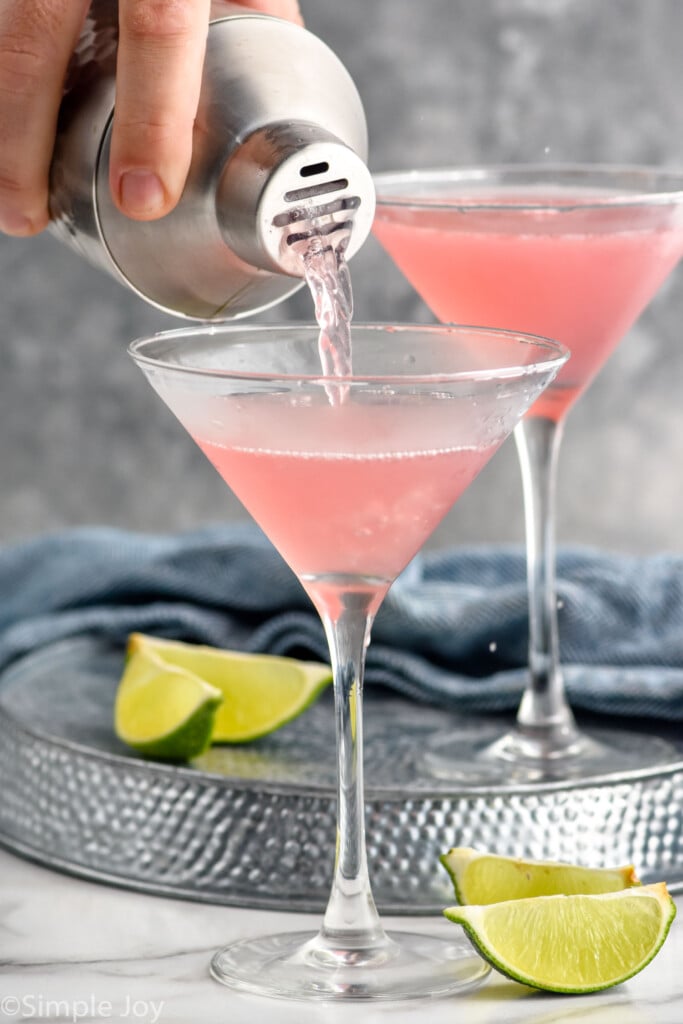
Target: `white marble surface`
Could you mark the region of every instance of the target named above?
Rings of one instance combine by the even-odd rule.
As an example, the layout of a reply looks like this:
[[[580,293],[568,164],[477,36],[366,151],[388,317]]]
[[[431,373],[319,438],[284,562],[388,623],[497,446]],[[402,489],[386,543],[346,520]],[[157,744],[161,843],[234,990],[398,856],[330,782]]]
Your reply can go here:
[[[232,909],[152,897],[98,885],[49,871],[0,850],[0,1024],[11,1021],[96,1022],[113,1020],[151,1024],[253,1024],[265,1019],[271,1024],[328,1024],[401,1022],[481,1024],[682,1024],[683,1008],[683,898],[678,898],[679,916],[660,955],[648,968],[625,985],[598,995],[582,997],[550,996],[536,993],[494,974],[474,993],[431,1003],[340,1006],[292,1004],[237,995],[213,982],[208,974],[207,964],[214,949],[237,937],[317,925],[313,917]],[[437,919],[421,923],[425,930],[446,929],[452,926]],[[403,923],[393,918],[388,924],[397,926]]]

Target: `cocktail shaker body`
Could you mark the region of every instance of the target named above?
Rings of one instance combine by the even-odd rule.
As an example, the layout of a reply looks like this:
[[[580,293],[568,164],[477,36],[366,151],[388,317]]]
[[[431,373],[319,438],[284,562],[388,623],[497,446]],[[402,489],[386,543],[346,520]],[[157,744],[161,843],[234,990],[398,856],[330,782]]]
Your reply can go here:
[[[129,220],[116,207],[110,194],[108,168],[115,93],[115,69],[118,35],[117,0],[93,0],[70,68],[61,109],[50,182],[51,231],[95,264],[113,274],[149,302],[175,315],[204,320],[233,318],[248,315],[280,301],[300,285],[303,271],[298,247],[292,243],[305,231],[318,231],[333,240],[337,232],[351,256],[369,234],[374,212],[374,187],[367,166],[367,128],[362,104],[351,77],[334,53],[313,34],[289,22],[226,5],[228,15],[210,22],[201,93],[194,129],[192,165],[178,207],[160,220],[144,222]]]

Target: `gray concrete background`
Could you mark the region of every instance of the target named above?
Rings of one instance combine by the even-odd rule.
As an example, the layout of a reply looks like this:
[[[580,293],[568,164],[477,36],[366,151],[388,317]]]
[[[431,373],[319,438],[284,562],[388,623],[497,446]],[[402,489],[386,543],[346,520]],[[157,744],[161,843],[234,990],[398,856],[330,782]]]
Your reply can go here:
[[[453,163],[555,160],[657,163],[683,166],[683,2],[670,0],[302,0],[308,25],[340,54],[358,83],[369,117],[373,169]],[[172,323],[48,237],[22,241],[0,238],[0,306],[3,326],[0,383],[0,541],[79,524],[108,523],[127,528],[164,531],[244,516],[215,473],[149,389],[124,352],[128,339]],[[561,461],[559,539],[629,551],[683,550],[683,342],[683,269],[677,271],[569,418]],[[514,448],[510,442],[480,477],[438,533],[435,543],[517,541],[522,539],[521,497]],[[427,310],[372,240],[353,262],[357,319],[431,320]],[[268,318],[311,318],[310,301],[299,295]]]

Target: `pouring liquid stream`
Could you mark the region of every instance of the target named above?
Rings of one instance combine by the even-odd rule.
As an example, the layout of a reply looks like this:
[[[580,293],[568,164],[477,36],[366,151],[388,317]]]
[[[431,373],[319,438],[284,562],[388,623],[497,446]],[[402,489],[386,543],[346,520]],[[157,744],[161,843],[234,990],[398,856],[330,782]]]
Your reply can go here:
[[[322,374],[327,377],[349,377],[352,373],[351,321],[353,312],[353,299],[350,272],[345,255],[351,231],[350,225],[344,225],[334,233],[334,240],[321,230],[312,229],[303,237],[292,243],[292,247],[301,260],[304,276],[313,300],[316,320],[319,330],[318,344]],[[348,387],[341,382],[337,384],[328,384],[326,390],[331,405],[343,403],[348,395]]]

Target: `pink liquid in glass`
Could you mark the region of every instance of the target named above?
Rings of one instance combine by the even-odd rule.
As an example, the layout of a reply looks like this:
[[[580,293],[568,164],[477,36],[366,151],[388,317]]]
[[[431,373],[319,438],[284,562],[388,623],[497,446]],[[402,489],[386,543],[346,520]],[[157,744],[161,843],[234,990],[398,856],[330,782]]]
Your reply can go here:
[[[374,232],[400,269],[441,321],[504,328],[543,335],[567,345],[572,356],[553,383],[534,405],[530,414],[559,419],[587,386],[683,255],[683,226],[679,209],[671,205],[591,206],[589,193],[570,194],[560,189],[547,195],[509,190],[463,198],[463,206],[442,208],[379,205]],[[507,196],[511,202],[556,204],[543,209],[504,207]],[[470,204],[488,202],[498,204],[494,210]],[[595,202],[604,202],[606,193],[595,194]],[[449,195],[444,201],[457,203],[457,196]]]
[[[372,406],[350,400],[333,406],[324,394],[303,401],[263,395],[234,399],[238,407],[219,429],[191,431],[200,447],[309,590],[377,589],[382,595],[498,447],[500,440],[459,444],[454,439],[453,402],[448,400],[403,404],[398,400]]]

